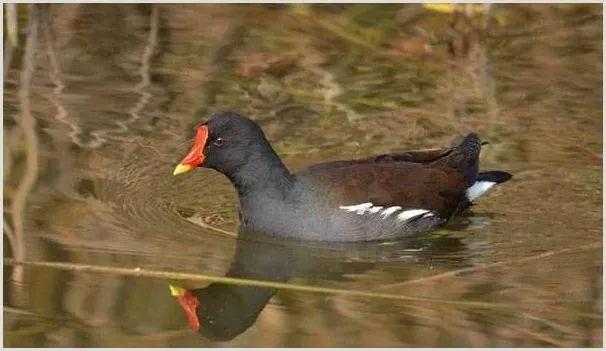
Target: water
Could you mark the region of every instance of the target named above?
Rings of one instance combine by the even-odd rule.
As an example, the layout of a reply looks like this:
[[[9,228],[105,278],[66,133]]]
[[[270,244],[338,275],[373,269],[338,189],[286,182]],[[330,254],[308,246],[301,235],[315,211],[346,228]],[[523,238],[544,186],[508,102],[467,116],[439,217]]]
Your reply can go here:
[[[245,277],[348,290],[366,291],[442,300],[433,303],[223,285],[207,298],[220,328],[207,327],[205,338],[189,330],[183,312],[169,293],[166,280],[42,268],[4,269],[4,345],[33,347],[312,346],[601,346],[602,335],[602,11],[599,5],[496,5],[489,24],[483,14],[456,17],[414,5],[130,5],[63,4],[37,8],[28,23],[29,7],[19,7],[21,37],[4,77],[4,255],[33,261],[52,261]],[[344,246],[277,245],[237,239],[236,194],[224,177],[206,169],[173,178],[172,170],[186,152],[195,126],[215,111],[230,108],[259,120],[284,162],[294,171],[321,161],[362,157],[393,150],[445,146],[472,130],[491,143],[482,150],[481,167],[511,171],[515,178],[481,199],[477,206],[449,226],[418,241]],[[246,298],[238,305],[227,298],[233,292]],[[204,287],[208,283],[180,282],[190,288]],[[232,312],[214,312],[223,302]],[[485,302],[486,307],[474,307],[468,302]]]

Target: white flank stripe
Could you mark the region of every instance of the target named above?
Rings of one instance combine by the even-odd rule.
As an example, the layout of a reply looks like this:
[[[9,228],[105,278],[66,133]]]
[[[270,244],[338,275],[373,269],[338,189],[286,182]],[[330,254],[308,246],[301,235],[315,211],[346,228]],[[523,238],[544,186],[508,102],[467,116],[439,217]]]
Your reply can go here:
[[[394,206],[386,208],[382,206],[373,206],[373,204],[369,202],[361,204],[346,206],[339,206],[339,208],[346,211],[355,213],[359,215],[370,214],[376,214],[380,212],[380,215],[385,219],[403,208],[400,206]],[[403,222],[408,220],[411,218],[421,215],[424,217],[429,217],[434,215],[431,211],[422,209],[411,209],[402,211],[397,217],[398,222]]]
[[[383,207],[381,206],[375,206],[374,207],[372,203],[362,203],[362,204],[347,206],[340,206],[340,208],[349,212],[354,212],[357,214],[362,215],[367,213],[374,214],[375,214],[383,209]]]
[[[383,218],[386,218],[395,212],[401,209],[403,207],[398,206],[394,206],[386,209],[381,213],[381,216],[383,216]]]
[[[360,215],[364,214],[367,211],[373,206],[373,204],[369,202],[365,203],[359,204],[358,205],[346,206],[340,206],[340,208],[349,212],[355,212]]]
[[[418,209],[414,209],[410,210],[406,210],[399,214],[397,218],[399,222],[400,221],[403,222],[408,220],[409,219],[429,212],[428,210]]]
[[[473,201],[478,198],[491,188],[496,184],[496,182],[486,181],[476,181],[471,187],[466,190],[466,197],[470,200],[468,201]]]
[[[381,206],[375,206],[373,207],[368,210],[369,212],[370,213],[375,214],[380,211],[380,210],[384,208]]]

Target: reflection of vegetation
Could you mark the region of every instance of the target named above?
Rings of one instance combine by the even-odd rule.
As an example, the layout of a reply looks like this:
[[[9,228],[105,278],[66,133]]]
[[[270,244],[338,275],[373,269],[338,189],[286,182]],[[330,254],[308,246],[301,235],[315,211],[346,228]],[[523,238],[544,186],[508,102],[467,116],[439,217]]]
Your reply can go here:
[[[428,298],[407,296],[405,295],[340,289],[266,281],[229,277],[221,277],[196,274],[173,272],[147,270],[136,268],[109,267],[67,263],[49,262],[18,261],[9,259],[5,259],[3,263],[7,265],[46,268],[51,268],[59,270],[65,270],[77,272],[106,273],[124,276],[131,276],[149,278],[158,278],[176,281],[183,280],[194,282],[210,282],[233,285],[289,290],[314,293],[335,294],[347,296],[362,297],[381,299],[410,301],[420,303],[456,305],[492,309],[510,309],[516,306],[494,303],[467,301],[439,300]]]
[[[32,5],[30,7],[28,35],[23,56],[22,71],[20,77],[19,99],[20,105],[19,121],[23,132],[25,155],[25,168],[10,203],[10,225],[4,218],[4,235],[8,236],[13,255],[18,261],[26,258],[25,231],[25,224],[26,202],[38,178],[38,138],[36,132],[36,120],[32,113],[32,106],[30,98],[34,71],[34,60],[37,48],[39,14],[36,6]],[[23,284],[23,268],[17,268],[13,270],[12,280],[19,284]],[[7,25],[16,26],[16,20],[8,21]],[[17,30],[13,27],[13,31],[9,30],[9,36]],[[7,14],[15,16],[14,9]],[[10,45],[17,43],[16,39],[11,41]],[[5,218],[9,214],[5,213]],[[23,295],[19,295],[22,300]]]
[[[5,12],[5,17],[6,29],[8,33],[8,39],[10,44],[14,47],[18,46],[18,35],[17,12],[17,4],[13,3],[8,3],[3,5]]]

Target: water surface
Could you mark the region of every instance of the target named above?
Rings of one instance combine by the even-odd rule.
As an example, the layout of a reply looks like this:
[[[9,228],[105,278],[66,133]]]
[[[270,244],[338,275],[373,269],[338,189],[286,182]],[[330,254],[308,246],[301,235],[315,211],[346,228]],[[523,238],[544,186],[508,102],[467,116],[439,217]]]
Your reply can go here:
[[[4,345],[29,347],[318,346],[364,347],[449,346],[602,346],[602,8],[598,5],[499,5],[472,15],[440,13],[417,5],[223,5],[63,4],[19,9],[21,35],[4,74],[4,257],[177,271],[220,276],[233,274],[298,284],[405,295],[462,303],[427,303],[281,290],[243,289],[247,301],[239,311],[257,305],[245,329],[216,342],[188,330],[186,318],[162,280],[40,268],[4,269]],[[238,227],[236,194],[224,176],[206,169],[173,178],[172,168],[186,154],[195,127],[215,111],[233,109],[258,120],[288,167],[295,171],[317,162],[368,156],[393,150],[446,146],[472,130],[491,143],[482,149],[481,167],[512,172],[514,179],[483,197],[471,211],[442,230],[414,243],[389,243],[347,247],[271,246],[235,239]],[[244,319],[219,313],[227,321],[224,332]],[[464,304],[471,301],[495,305],[484,309]]]

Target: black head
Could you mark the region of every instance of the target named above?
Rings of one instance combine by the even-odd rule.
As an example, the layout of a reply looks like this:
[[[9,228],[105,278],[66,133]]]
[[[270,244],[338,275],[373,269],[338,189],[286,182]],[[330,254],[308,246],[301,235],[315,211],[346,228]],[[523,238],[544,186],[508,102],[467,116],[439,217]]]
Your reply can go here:
[[[184,173],[196,167],[205,167],[215,169],[231,178],[244,169],[254,173],[257,168],[261,170],[274,162],[277,157],[261,128],[255,121],[234,112],[222,112],[214,115],[199,127],[191,151],[175,169],[174,174]]]

